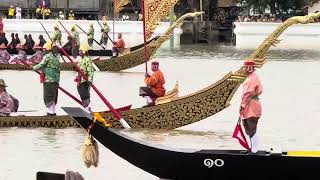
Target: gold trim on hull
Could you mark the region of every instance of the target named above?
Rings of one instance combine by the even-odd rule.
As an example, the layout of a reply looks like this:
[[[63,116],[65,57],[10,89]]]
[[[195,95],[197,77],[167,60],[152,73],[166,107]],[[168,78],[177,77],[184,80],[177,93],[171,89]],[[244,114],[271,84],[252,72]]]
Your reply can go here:
[[[186,96],[177,98],[176,100],[166,103],[144,108],[139,108],[121,112],[121,113],[124,118],[132,128],[144,128],[167,129],[173,129],[199,121],[215,114],[228,107],[231,100],[235,93],[246,77],[243,67],[234,73],[231,72],[225,75],[222,79],[208,87]],[[48,116],[34,116],[28,117],[19,116],[17,117],[0,117],[0,127],[10,127],[14,126],[23,127],[52,127],[56,128],[73,127],[79,127],[69,116]],[[320,13],[314,13],[307,16],[290,18],[275,30],[259,47],[249,58],[257,62],[257,67],[262,67],[266,60],[265,56],[267,51],[271,46],[279,42],[276,38],[279,37],[282,32],[291,25],[299,23],[308,23],[320,16]],[[115,119],[112,113],[102,113],[103,117],[112,124],[113,127],[121,127],[120,123]],[[169,36],[164,35],[154,43],[159,43]],[[179,19],[176,24],[180,24]]]

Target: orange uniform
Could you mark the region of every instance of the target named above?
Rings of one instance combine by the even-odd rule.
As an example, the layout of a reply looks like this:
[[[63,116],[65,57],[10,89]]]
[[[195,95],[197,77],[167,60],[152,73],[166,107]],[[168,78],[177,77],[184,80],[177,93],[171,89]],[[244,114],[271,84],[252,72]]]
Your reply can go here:
[[[146,77],[144,81],[146,84],[146,85],[150,87],[153,93],[160,97],[164,96],[166,91],[164,87],[165,81],[163,74],[160,70],[156,70],[150,77]]]
[[[125,48],[125,43],[123,39],[121,38],[122,39],[118,39],[117,43],[116,41],[113,47],[116,48]]]

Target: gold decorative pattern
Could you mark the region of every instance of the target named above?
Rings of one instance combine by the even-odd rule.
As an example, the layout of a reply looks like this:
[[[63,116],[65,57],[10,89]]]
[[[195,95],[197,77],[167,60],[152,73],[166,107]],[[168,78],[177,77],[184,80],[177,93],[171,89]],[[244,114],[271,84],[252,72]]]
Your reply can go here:
[[[287,29],[287,28],[295,24],[306,24],[314,22],[314,20],[319,18],[320,16],[320,12],[316,13],[311,13],[305,16],[296,16],[288,19],[284,22],[271,33],[262,43],[249,57],[248,59],[254,60],[257,64],[256,67],[261,68],[266,61],[266,54],[270,47],[272,46],[276,46],[276,44],[280,43],[281,40],[276,39]],[[246,75],[244,71],[243,67],[238,70],[235,74],[245,77]]]
[[[211,85],[203,89],[189,95],[177,98],[177,99],[170,102],[161,104],[154,106],[129,110],[121,112],[122,116],[132,128],[145,128],[168,129],[173,129],[196,122],[213,115],[228,107],[230,102],[238,88],[246,78],[246,75],[241,67],[237,72],[233,73],[231,72],[225,75],[222,79]],[[35,116],[29,117],[19,116],[17,117],[0,117],[0,127],[7,127],[17,126],[24,127],[47,127],[60,128],[73,126],[78,127],[78,125],[68,116],[48,116]],[[257,67],[261,68],[266,61],[265,55],[270,46],[278,42],[276,39],[288,26],[298,23],[307,23],[320,16],[320,13],[316,13],[302,17],[294,17],[287,20],[272,33],[249,58],[257,62]],[[101,113],[102,116],[115,127],[117,128],[121,127],[120,123],[114,118],[113,114],[109,112],[110,113]],[[153,43],[160,42],[168,36],[163,36]],[[149,46],[154,48],[154,45]]]
[[[213,115],[218,112],[229,106],[230,96],[233,96],[238,86],[242,83],[243,79],[229,73],[219,81],[212,85],[195,93],[186,96],[180,97],[170,102],[150,107],[133,109],[121,113],[130,126],[134,128],[147,128],[168,129],[172,129],[196,122]],[[55,128],[78,127],[80,126],[68,116],[14,116],[10,117],[0,117],[0,127],[48,127]],[[107,121],[111,123],[113,127],[119,128],[122,127],[118,121],[114,117],[111,113],[100,113]]]
[[[104,59],[93,61],[101,71],[119,71],[131,68],[140,65],[144,63],[144,50],[142,45],[141,48],[130,52],[131,51],[126,50],[117,57],[108,59]],[[159,37],[154,38],[149,41],[147,45],[147,54],[149,60],[160,47],[160,46],[172,36],[173,31],[176,27],[180,27],[184,21],[185,18],[198,16],[201,13],[187,13],[179,18],[171,27],[169,27],[165,33]],[[31,68],[24,65],[14,64],[0,64],[0,70],[31,70]],[[73,63],[60,63],[61,70],[69,71],[73,71],[73,67],[77,64]]]
[[[114,14],[118,15],[121,10],[123,10],[123,6],[127,5],[130,1],[128,0],[116,0],[112,1],[114,2]]]
[[[80,127],[70,116],[64,115],[66,116],[16,116],[4,117],[0,117],[0,127],[42,127],[59,128],[76,127]]]
[[[177,3],[178,0],[146,0],[144,1],[145,21],[145,25],[146,39],[149,39],[154,32],[157,26],[158,26],[161,21],[165,20],[168,14],[176,3]]]

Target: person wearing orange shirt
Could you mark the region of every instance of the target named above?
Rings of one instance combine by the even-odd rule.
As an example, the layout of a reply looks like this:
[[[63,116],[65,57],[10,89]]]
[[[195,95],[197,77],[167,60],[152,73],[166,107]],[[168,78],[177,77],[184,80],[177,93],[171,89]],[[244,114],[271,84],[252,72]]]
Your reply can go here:
[[[115,42],[113,42],[114,45],[112,49],[113,57],[118,56],[118,53],[122,52],[125,47],[125,43],[123,39],[122,38],[122,33],[118,33],[118,40]]]
[[[144,81],[147,86],[145,87],[140,87],[139,91],[139,95],[147,99],[147,105],[145,106],[151,106],[155,104],[155,100],[159,97],[163,97],[165,94],[166,89],[164,88],[165,80],[164,76],[160,69],[159,68],[159,62],[157,61],[153,61],[151,66],[153,73],[151,76],[147,73],[146,73]]]

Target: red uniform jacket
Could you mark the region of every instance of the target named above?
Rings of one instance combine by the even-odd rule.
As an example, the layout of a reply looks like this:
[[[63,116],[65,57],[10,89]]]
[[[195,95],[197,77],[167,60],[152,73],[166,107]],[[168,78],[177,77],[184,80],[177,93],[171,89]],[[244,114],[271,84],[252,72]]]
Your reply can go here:
[[[154,72],[151,77],[146,77],[144,81],[145,82],[147,86],[151,87],[152,92],[158,96],[161,97],[165,95],[165,91],[166,91],[164,87],[165,81],[163,74],[160,70],[158,70]]]
[[[113,47],[116,48],[125,48],[125,43],[122,38],[120,39],[117,40],[119,41],[116,41]]]

